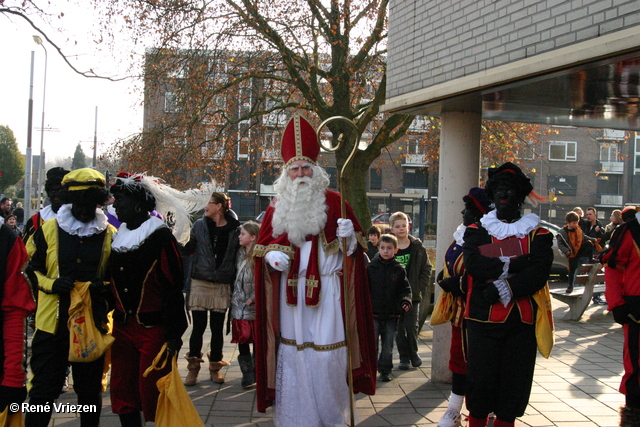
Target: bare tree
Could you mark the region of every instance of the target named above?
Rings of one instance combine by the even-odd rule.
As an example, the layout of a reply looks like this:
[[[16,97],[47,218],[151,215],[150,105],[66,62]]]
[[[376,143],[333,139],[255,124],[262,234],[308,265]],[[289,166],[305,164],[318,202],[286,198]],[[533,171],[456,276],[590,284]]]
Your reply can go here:
[[[224,143],[239,143],[229,136],[235,134],[241,141],[243,132],[265,126],[264,116],[280,112],[307,111],[307,117],[316,124],[332,116],[343,116],[353,120],[368,142],[366,148],[357,151],[355,158],[345,173],[349,178],[341,191],[352,204],[360,220],[366,225],[370,221],[366,193],[367,170],[384,148],[403,138],[414,116],[380,114],[379,109],[385,98],[386,84],[386,51],[388,0],[338,1],[305,0],[290,2],[248,0],[175,0],[161,1],[129,0],[124,11],[122,2],[101,0],[105,10],[103,27],[113,31],[130,31],[133,43],[153,38],[155,49],[148,51],[145,64],[145,85],[148,90],[164,91],[169,84],[176,95],[176,107],[171,120],[164,118],[161,126],[146,130],[146,134],[120,145],[120,158],[138,152],[146,145],[147,161],[167,165],[163,153],[172,152],[171,158],[196,169],[203,166],[212,152],[220,154],[231,151],[223,149]],[[337,166],[340,170],[357,140],[348,136],[336,155]],[[339,134],[351,135],[352,129],[344,123],[332,122],[327,138],[336,140]],[[238,108],[220,99],[242,99],[243,93],[250,93],[252,102],[245,108]],[[178,163],[171,162],[171,170],[180,167]],[[263,147],[268,148],[269,141],[262,141]]]

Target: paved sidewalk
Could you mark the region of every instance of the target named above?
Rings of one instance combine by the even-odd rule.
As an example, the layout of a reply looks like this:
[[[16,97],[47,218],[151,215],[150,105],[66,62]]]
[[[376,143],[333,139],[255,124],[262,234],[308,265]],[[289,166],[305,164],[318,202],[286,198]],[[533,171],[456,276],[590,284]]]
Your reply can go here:
[[[599,427],[618,426],[618,409],[624,402],[624,397],[617,390],[622,372],[622,328],[613,322],[611,314],[606,315],[605,307],[590,305],[580,322],[568,322],[560,320],[568,309],[563,303],[553,300],[556,323],[556,344],[549,360],[538,356],[531,399],[525,415],[516,421],[516,426]],[[404,371],[393,370],[393,380],[388,383],[379,383],[376,395],[355,397],[360,426],[435,426],[446,408],[451,385],[432,383],[429,363],[432,349],[432,331],[428,323],[421,332],[420,356],[425,360],[421,368]],[[224,373],[228,381],[219,386],[208,380],[208,370],[204,364],[197,386],[187,388],[206,426],[272,426],[272,411],[262,414],[256,411],[254,389],[245,390],[240,387],[241,374],[236,359],[237,353],[236,346],[227,342],[224,349],[226,358],[233,363]],[[104,393],[101,427],[119,426],[118,417],[111,412],[109,393]],[[74,414],[55,414],[51,426],[80,426],[79,421]],[[58,402],[76,403],[75,394],[71,391],[62,395]],[[183,377],[186,373],[186,361],[182,358],[178,363]]]

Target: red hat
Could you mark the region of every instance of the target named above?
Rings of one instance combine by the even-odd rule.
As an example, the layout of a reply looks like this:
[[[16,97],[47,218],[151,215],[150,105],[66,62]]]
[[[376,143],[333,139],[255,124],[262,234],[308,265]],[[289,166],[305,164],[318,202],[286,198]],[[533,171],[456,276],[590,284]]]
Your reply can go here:
[[[284,132],[282,140],[281,154],[286,166],[297,160],[305,160],[315,165],[320,151],[320,147],[316,133],[314,129],[307,120],[300,116],[294,115],[290,120]]]

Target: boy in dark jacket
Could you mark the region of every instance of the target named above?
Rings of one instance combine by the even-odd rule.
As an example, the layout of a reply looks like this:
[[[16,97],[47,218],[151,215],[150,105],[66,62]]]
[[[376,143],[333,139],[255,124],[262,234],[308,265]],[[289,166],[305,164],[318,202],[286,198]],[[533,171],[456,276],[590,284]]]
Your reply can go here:
[[[411,287],[408,281],[404,267],[395,259],[395,255],[398,250],[398,242],[396,236],[386,234],[381,236],[378,245],[379,252],[367,267],[375,326],[376,340],[380,337],[381,345],[377,345],[379,354],[378,363],[378,369],[381,381],[387,382],[391,380],[390,373],[393,367],[392,359],[393,345],[398,321],[403,314],[411,309],[412,303],[412,296]]]

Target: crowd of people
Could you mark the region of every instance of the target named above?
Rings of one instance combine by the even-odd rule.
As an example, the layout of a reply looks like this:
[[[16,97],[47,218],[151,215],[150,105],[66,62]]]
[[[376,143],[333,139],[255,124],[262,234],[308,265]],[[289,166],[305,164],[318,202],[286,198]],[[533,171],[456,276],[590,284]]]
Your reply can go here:
[[[142,375],[163,348],[171,358],[180,354],[189,321],[192,327],[184,357],[187,361],[186,387],[195,385],[206,353],[211,382],[225,383],[224,324],[237,346],[242,388],[256,387],[258,412],[273,406],[276,426],[344,426],[354,419],[353,393],[375,394],[377,381],[392,381],[394,343],[399,354],[398,370],[418,368],[423,362],[418,352],[419,314],[426,300],[433,267],[423,243],[411,235],[409,218],[402,211],[390,215],[388,231],[373,225],[365,234],[348,203],[329,189],[329,176],[317,163],[319,147],[315,131],[305,119],[297,115],[287,124],[282,141],[283,171],[273,186],[276,193],[261,222],[239,222],[226,193],[194,190],[180,193],[151,175],[120,173],[110,187],[101,173],[88,167],[72,171],[57,168],[49,169],[45,186],[50,204],[30,218],[22,230],[9,200],[0,201],[4,222],[0,229],[3,367],[0,377],[0,414],[12,403],[28,402],[50,410],[25,413],[26,427],[49,426],[54,402],[60,395],[70,367],[79,404],[98,408],[80,415],[82,427],[99,426],[106,367],[110,367],[111,406],[124,427],[140,427],[155,420],[159,392],[155,382],[170,371],[172,364]],[[538,325],[546,310],[539,298],[545,294],[553,257],[553,236],[533,213],[522,214],[522,204],[541,200],[518,165],[508,163],[490,170],[485,188],[472,188],[463,197],[462,224],[456,229],[436,281],[449,300],[452,335],[449,366],[454,379],[448,405],[438,427],[461,427],[463,405],[467,403],[469,427],[484,427],[491,421],[495,427],[510,427],[523,415],[530,396],[537,350],[544,354]],[[640,231],[635,207],[614,212],[607,227],[598,222],[596,209],[588,207],[585,218],[579,207],[565,216],[566,224],[557,235],[558,246],[569,261],[569,293],[577,266],[598,256],[607,266],[607,301],[616,321],[625,327],[625,375],[622,388],[627,398],[621,417],[640,417],[639,361],[632,357],[640,341],[640,292],[631,275],[640,265],[637,249]],[[91,315],[100,333],[114,336],[109,358],[105,349],[91,359],[70,362],[69,312],[81,287],[89,293]],[[25,318],[35,311],[28,392],[23,362]],[[207,324],[212,334],[209,349],[203,343]],[[191,215],[200,210],[205,214],[191,224]],[[182,266],[188,256],[190,268]]]

